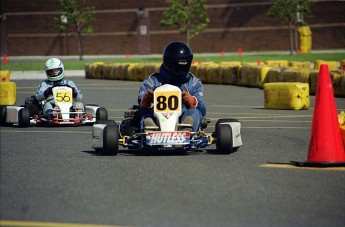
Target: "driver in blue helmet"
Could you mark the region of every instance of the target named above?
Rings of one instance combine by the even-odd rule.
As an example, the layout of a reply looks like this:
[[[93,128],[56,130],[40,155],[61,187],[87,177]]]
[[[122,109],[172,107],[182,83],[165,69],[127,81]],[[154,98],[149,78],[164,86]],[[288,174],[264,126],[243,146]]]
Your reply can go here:
[[[82,92],[78,87],[73,81],[64,79],[64,65],[59,59],[55,58],[51,58],[46,61],[45,66],[45,70],[47,77],[47,79],[41,82],[38,88],[35,96],[38,101],[45,101],[43,108],[43,114],[53,114],[53,117],[56,117],[59,108],[55,106],[52,90],[54,86],[62,85],[68,86],[72,88],[73,96],[73,106],[71,111],[77,111],[84,112],[84,106],[81,102],[82,98]]]
[[[182,114],[179,121],[184,124],[193,126],[185,129],[194,132],[198,131],[202,119],[206,114],[206,108],[203,99],[203,86],[201,81],[190,72],[189,72],[193,58],[192,52],[189,46],[182,42],[176,41],[166,46],[163,52],[163,62],[160,67],[159,73],[154,73],[144,80],[140,87],[138,98],[139,105],[139,109],[141,116],[141,127],[157,127],[156,120],[153,114],[153,91],[158,87],[165,84],[170,84],[179,87],[182,92],[182,100],[183,104],[182,109]]]

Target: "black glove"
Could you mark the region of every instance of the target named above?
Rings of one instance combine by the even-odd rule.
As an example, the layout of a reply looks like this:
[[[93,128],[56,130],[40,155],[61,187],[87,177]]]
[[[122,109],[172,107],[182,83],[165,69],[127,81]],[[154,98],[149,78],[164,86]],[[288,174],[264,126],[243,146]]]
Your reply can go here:
[[[48,88],[44,91],[44,95],[46,98],[50,95],[52,95],[52,88],[50,87]]]
[[[76,88],[72,88],[73,94],[73,98],[76,98],[78,94],[77,89]]]

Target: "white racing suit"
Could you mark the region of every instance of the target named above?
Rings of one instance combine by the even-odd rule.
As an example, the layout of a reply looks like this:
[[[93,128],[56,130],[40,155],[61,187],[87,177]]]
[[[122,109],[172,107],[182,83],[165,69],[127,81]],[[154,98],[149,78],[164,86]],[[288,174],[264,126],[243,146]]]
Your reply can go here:
[[[37,100],[41,102],[41,101],[45,100],[46,101],[43,107],[43,114],[47,114],[51,113],[55,105],[53,96],[52,94],[47,97],[46,98],[44,93],[47,88],[60,85],[67,85],[77,90],[77,96],[73,98],[73,106],[74,112],[77,108],[78,109],[82,110],[84,113],[84,106],[82,102],[81,103],[82,97],[82,92],[74,82],[70,80],[62,79],[62,80],[51,82],[53,81],[46,80],[42,81],[39,86],[38,88],[35,96]]]

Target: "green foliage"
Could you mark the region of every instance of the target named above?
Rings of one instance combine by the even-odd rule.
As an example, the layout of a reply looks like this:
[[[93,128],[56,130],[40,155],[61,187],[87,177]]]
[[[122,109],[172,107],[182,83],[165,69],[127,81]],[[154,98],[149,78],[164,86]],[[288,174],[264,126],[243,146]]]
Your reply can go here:
[[[60,13],[59,17],[55,17],[55,21],[57,25],[59,31],[69,32],[73,31],[76,36],[78,43],[79,59],[82,60],[83,58],[83,52],[82,33],[93,33],[93,27],[92,23],[94,6],[86,7],[82,8],[82,4],[86,0],[57,0],[60,7]]]
[[[276,18],[280,20],[284,23],[290,23],[297,24],[297,13],[301,13],[305,16],[309,16],[311,15],[311,11],[310,9],[311,5],[311,1],[309,0],[273,0],[274,4],[273,5],[269,10],[268,15]]]
[[[189,41],[189,39],[193,38],[199,34],[202,30],[206,29],[210,21],[207,12],[206,6],[207,0],[166,0],[166,2],[170,4],[170,8],[169,8],[163,12],[165,19],[161,20],[160,23],[161,26],[173,27],[178,29],[181,34],[187,34],[187,44]]]
[[[59,17],[56,17],[55,20],[56,21],[58,30],[63,31],[68,31],[69,27],[73,27],[71,29],[77,33],[93,33],[93,25],[91,24],[93,19],[93,12],[94,8],[93,6],[81,8],[81,4],[86,0],[58,0],[60,7],[60,13]]]

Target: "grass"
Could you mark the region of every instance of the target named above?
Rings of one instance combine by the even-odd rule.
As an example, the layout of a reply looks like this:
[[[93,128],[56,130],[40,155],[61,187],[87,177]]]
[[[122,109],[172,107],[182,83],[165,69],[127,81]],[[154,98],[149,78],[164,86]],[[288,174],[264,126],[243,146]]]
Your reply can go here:
[[[345,59],[345,52],[338,52],[336,53],[319,53],[297,54],[293,55],[285,54],[248,54],[239,56],[235,54],[227,54],[224,56],[214,54],[206,55],[205,54],[201,55],[195,54],[194,59],[197,62],[206,62],[210,61],[217,62],[231,61],[250,62],[255,62],[259,60],[263,62],[267,60],[277,60],[300,61],[307,61],[312,63],[317,60],[334,61],[340,61]],[[85,64],[98,61],[103,62],[111,63],[116,62],[126,63],[145,62],[161,62],[162,58],[160,57],[146,57],[136,56],[129,59],[119,57],[112,59],[89,59],[80,61],[78,60],[66,60],[62,59],[65,65],[65,69],[72,70],[83,70],[85,65]],[[22,60],[9,60],[7,64],[3,64],[1,61],[1,70],[20,71],[44,70],[44,64],[45,60]]]

